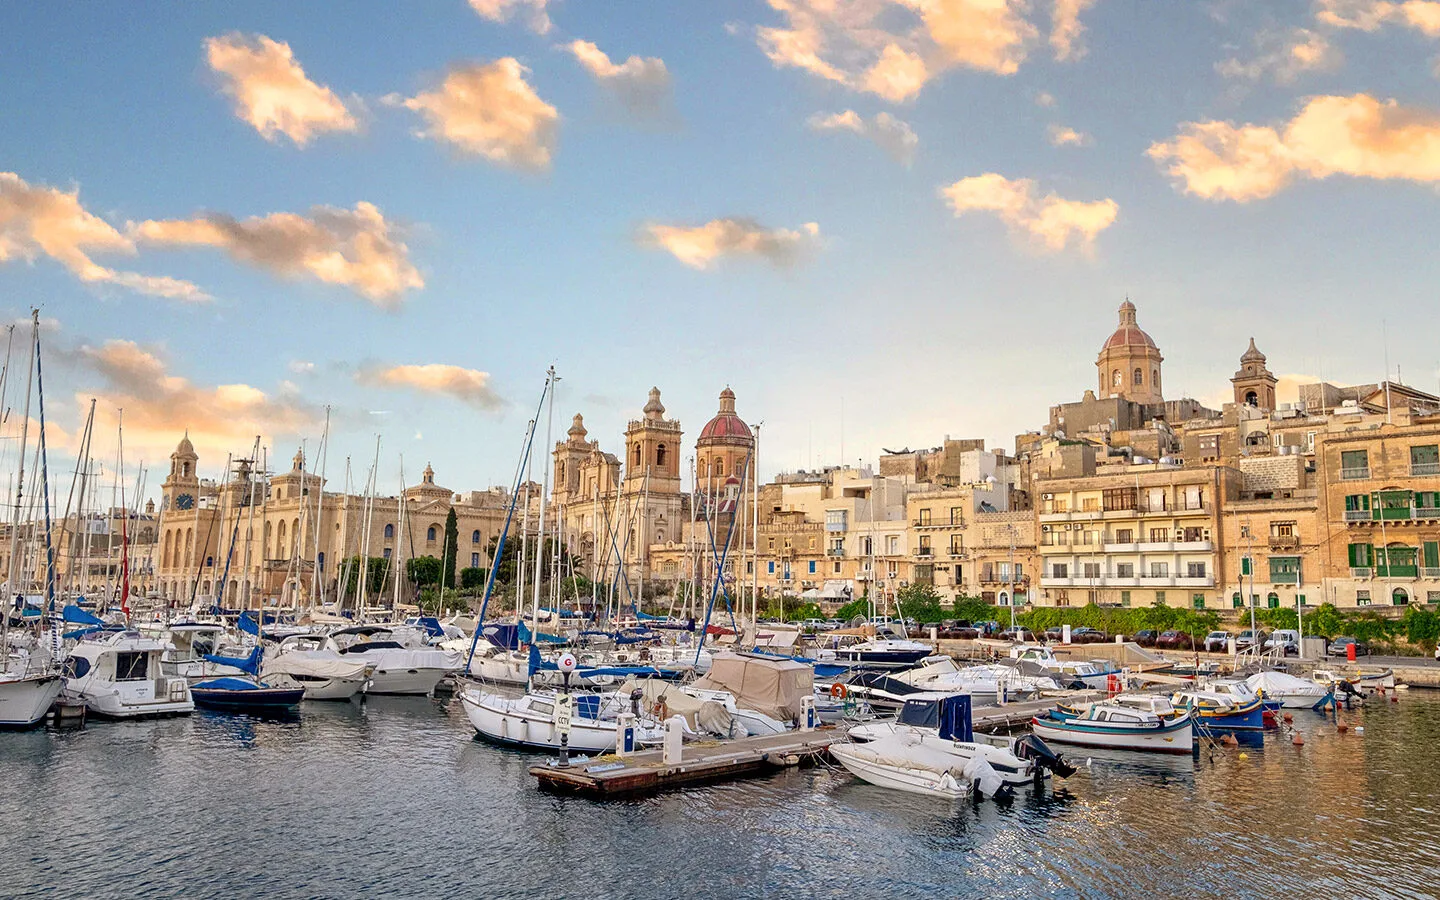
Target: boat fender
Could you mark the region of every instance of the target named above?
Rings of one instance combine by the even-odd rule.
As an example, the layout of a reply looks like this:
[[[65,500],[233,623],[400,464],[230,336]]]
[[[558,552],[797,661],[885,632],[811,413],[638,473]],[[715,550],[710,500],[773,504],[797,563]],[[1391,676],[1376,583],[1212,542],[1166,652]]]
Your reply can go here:
[[[848,697],[848,687],[842,683],[834,683],[830,688],[829,692],[832,697],[843,700]]]

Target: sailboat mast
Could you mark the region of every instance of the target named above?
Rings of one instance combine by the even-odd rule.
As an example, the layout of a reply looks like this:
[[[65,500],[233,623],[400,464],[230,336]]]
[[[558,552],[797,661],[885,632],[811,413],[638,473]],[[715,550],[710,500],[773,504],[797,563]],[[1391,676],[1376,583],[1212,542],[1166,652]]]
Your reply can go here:
[[[399,468],[401,491],[397,499],[396,509],[397,517],[397,526],[395,547],[392,551],[391,563],[394,568],[394,592],[392,602],[392,611],[398,607],[400,603],[401,569],[400,553],[403,546],[406,508],[404,466],[403,452],[400,456],[400,464]]]
[[[532,623],[535,632],[532,636],[532,644],[538,637],[538,618],[545,524],[546,502],[550,484],[551,465],[543,465],[542,486],[540,497],[540,508],[537,526],[538,541],[532,589]],[[554,386],[557,381],[553,364],[548,370],[547,377],[550,388],[547,404],[547,427],[544,446],[548,451],[552,446]]]
[[[32,339],[30,343],[30,357],[26,380],[26,390],[22,420],[21,436],[11,532],[10,568],[7,579],[10,595],[19,595],[24,593],[17,585],[17,560],[19,549],[19,533],[21,524],[24,492],[25,458],[27,448],[30,417],[30,406],[35,363],[35,350],[38,337],[38,310],[32,310]],[[8,637],[8,626],[9,614],[4,617],[4,632]]]
[[[317,596],[322,607],[324,600],[324,582],[321,570],[321,537],[324,509],[323,504],[326,468],[328,452],[330,408],[327,404],[325,414],[325,425],[320,446],[320,463],[319,480],[315,487],[315,515],[313,527],[314,549],[309,607],[312,613],[316,606]]]
[[[128,532],[129,510],[123,481],[124,475],[123,428],[123,408],[117,411],[117,479],[120,483],[121,527],[120,587],[121,591],[121,608],[128,626],[130,617],[129,600],[129,571]]]

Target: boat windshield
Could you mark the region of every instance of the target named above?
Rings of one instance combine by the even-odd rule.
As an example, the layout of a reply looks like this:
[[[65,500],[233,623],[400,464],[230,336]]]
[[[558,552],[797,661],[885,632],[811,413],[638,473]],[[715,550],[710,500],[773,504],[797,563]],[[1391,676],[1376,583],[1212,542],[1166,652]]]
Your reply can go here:
[[[937,701],[910,699],[903,704],[898,720],[898,724],[929,728],[939,728],[940,705]]]

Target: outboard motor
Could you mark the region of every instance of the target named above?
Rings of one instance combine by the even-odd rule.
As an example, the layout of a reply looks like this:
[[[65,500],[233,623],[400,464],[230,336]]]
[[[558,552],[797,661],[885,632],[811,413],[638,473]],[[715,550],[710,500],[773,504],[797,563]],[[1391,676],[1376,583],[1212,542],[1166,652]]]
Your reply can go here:
[[[1363,699],[1365,694],[1353,684],[1347,680],[1341,679],[1335,683],[1335,687],[1341,694],[1359,699]]]
[[[1062,756],[1054,751],[1038,736],[1031,734],[1015,741],[1014,752],[1019,758],[1031,760],[1035,765],[1037,782],[1043,778],[1043,771],[1047,770],[1062,778],[1068,777],[1077,771],[1075,767],[1067,763]]]

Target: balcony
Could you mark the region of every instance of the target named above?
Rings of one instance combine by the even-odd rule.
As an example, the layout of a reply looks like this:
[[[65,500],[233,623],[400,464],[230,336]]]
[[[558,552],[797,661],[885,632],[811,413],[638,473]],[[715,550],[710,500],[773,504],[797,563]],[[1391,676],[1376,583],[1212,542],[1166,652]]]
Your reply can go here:
[[[1038,517],[1041,522],[1090,521],[1097,520],[1110,513],[1097,510],[1084,510],[1082,511],[1045,511],[1040,513]]]
[[[969,558],[969,552],[963,547],[953,547],[949,549],[948,554],[949,558],[954,559],[965,559]]]
[[[995,573],[993,572],[988,574],[982,573],[978,580],[983,584],[1017,584],[1023,582],[1026,577],[1022,574],[1018,575],[1005,573]]]
[[[1173,552],[1175,548],[1175,543],[1168,541],[1149,541],[1147,542],[1141,542],[1136,545],[1137,551],[1142,553]]]
[[[1209,540],[1189,541],[1181,541],[1174,542],[1173,549],[1178,552],[1209,552],[1213,550],[1213,542]]]
[[[831,547],[826,550],[826,555],[830,557],[845,557],[845,552],[844,548],[839,548]]]
[[[917,519],[911,522],[911,525],[916,528],[933,529],[964,526],[963,520],[954,520]]]
[[[1351,567],[1351,577],[1358,579],[1369,579],[1373,577],[1375,569],[1367,567]]]
[[[1272,550],[1292,550],[1299,549],[1300,545],[1300,538],[1296,535],[1271,535],[1269,538],[1269,548]]]
[[[923,559],[929,559],[934,557],[933,549],[928,547],[921,547],[916,552],[915,557]]]
[[[1427,462],[1425,463],[1412,463],[1410,467],[1410,475],[1414,477],[1431,476],[1435,476],[1440,475],[1440,462]]]
[[[1370,509],[1347,509],[1345,512],[1345,521],[1348,523],[1367,522],[1372,521],[1372,514]]]
[[[1421,570],[1421,577],[1422,577],[1428,580],[1440,580],[1440,568],[1432,567],[1426,567]]]
[[[1371,478],[1370,469],[1367,465],[1363,467],[1353,467],[1343,468],[1339,471],[1341,480],[1361,480]]]

